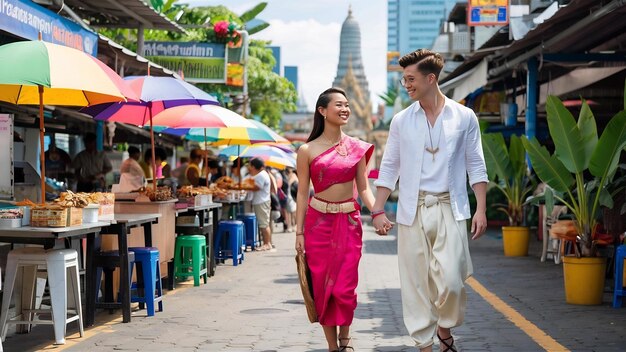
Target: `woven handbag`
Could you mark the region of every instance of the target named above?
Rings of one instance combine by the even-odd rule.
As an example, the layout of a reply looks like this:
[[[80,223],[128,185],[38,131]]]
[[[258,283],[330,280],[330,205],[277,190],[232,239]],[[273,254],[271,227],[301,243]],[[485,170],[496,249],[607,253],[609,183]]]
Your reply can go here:
[[[312,324],[318,321],[318,319],[313,298],[313,290],[312,286],[311,275],[304,253],[298,252],[295,257],[297,265],[297,269],[299,278],[300,286],[302,293],[309,320]]]

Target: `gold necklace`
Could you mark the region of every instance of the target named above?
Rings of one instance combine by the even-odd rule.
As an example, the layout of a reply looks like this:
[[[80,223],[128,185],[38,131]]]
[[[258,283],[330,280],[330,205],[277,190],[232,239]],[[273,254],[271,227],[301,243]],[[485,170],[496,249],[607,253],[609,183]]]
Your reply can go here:
[[[425,150],[432,155],[432,159],[434,162],[435,158],[435,154],[439,151],[440,133],[439,136],[438,142],[436,147],[433,146],[433,142],[431,132],[431,127],[430,123],[427,118],[426,122],[428,126],[428,130],[430,142],[430,147],[426,146]],[[435,124],[437,123],[436,121]]]
[[[329,145],[334,146],[335,151],[341,156],[345,156],[344,157],[348,155],[348,153],[347,149],[343,143],[343,136],[341,136],[339,141],[337,142],[333,142],[324,134],[326,133],[322,133],[322,135]]]

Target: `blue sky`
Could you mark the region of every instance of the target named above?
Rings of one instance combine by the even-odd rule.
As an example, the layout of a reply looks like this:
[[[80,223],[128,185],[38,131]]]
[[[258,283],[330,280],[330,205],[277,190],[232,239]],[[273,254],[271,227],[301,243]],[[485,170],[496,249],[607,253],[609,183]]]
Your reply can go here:
[[[339,42],[341,26],[347,16],[349,4],[352,5],[353,15],[360,25],[361,33],[361,46],[365,71],[369,83],[374,110],[381,100],[377,95],[386,91],[386,66],[387,0],[310,0],[306,1],[296,0],[268,0],[268,7],[257,17],[269,23],[270,27],[254,35],[255,39],[272,40],[273,45],[281,46],[282,65],[299,65],[299,79],[300,89],[311,112],[319,93],[331,86],[336,74],[339,52]],[[211,0],[181,0],[180,3],[187,3],[193,6],[209,6],[224,5],[234,12],[240,14],[252,8],[261,1],[238,0],[219,1]]]

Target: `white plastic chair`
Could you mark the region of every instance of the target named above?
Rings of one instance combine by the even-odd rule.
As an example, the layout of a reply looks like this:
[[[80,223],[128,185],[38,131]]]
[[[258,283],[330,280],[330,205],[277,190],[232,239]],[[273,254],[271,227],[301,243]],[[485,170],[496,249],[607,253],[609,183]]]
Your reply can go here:
[[[5,341],[8,324],[50,324],[54,326],[56,344],[65,344],[66,324],[78,320],[81,338],[83,334],[82,306],[81,306],[77,251],[72,249],[60,249],[46,250],[34,247],[27,247],[14,250],[8,253],[5,284],[5,292],[2,302],[2,308],[0,316],[1,340]],[[52,319],[46,320],[36,318],[38,313],[50,313],[50,310],[34,309],[34,295],[37,276],[33,274],[39,267],[46,267],[48,276],[48,282],[50,290]],[[14,288],[16,277],[21,268],[25,268],[22,283],[26,289],[26,293],[29,304],[27,308],[17,312],[16,317],[8,319],[8,312]],[[68,309],[68,274],[72,287],[71,293],[73,297],[74,309]],[[19,293],[15,295],[18,303]],[[73,313],[70,317],[67,313]]]
[[[557,221],[559,217],[567,212],[567,207],[563,206],[555,205],[551,214],[549,215],[545,214],[545,205],[541,205],[544,207],[543,227],[542,239],[543,237],[543,247],[541,259],[541,262],[545,262],[548,256],[551,255],[555,263],[555,264],[559,264],[561,259],[561,246],[562,240],[557,238],[551,238],[549,231],[550,227]]]

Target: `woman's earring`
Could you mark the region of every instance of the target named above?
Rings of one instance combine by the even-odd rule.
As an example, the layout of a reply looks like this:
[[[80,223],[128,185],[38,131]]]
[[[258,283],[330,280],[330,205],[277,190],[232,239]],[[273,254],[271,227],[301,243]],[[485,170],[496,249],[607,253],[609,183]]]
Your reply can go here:
[[[322,115],[324,119],[325,120],[326,120],[326,116],[324,115]]]

